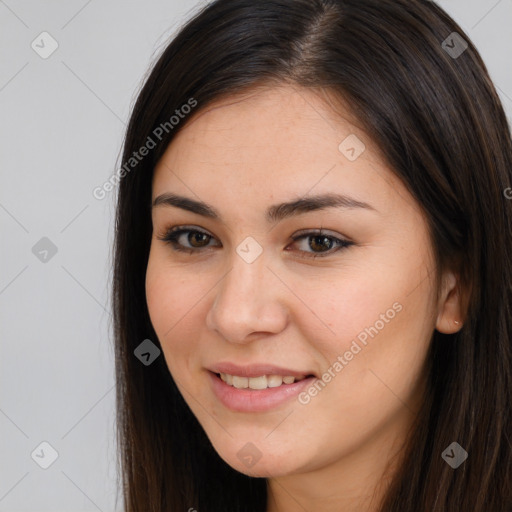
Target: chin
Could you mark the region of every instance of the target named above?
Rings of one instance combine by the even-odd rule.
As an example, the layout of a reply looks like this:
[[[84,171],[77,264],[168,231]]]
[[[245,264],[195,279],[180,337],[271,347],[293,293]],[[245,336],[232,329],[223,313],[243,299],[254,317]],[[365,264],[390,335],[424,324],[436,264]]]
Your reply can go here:
[[[230,466],[237,471],[248,476],[261,478],[278,477],[284,476],[295,472],[299,469],[297,461],[289,455],[284,453],[278,454],[266,455],[260,451],[258,454],[257,448],[251,443],[246,443],[242,448],[235,450],[217,452],[222,459]]]

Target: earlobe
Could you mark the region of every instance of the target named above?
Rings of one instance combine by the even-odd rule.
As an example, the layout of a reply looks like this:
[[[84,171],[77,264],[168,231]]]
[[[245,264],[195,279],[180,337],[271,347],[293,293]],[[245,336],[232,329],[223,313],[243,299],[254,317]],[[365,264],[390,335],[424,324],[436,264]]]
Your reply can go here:
[[[438,305],[438,312],[436,324],[436,328],[439,332],[447,334],[452,334],[459,331],[462,327],[461,295],[459,281],[458,277],[452,272],[447,272],[443,277],[443,286]]]

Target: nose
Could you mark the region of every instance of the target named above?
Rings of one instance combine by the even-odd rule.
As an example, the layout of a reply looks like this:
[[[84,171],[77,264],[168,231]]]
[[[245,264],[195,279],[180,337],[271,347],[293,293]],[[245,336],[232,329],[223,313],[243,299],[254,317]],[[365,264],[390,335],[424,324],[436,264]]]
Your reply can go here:
[[[247,263],[234,250],[231,260],[231,268],[214,289],[216,294],[213,302],[208,312],[206,320],[207,326],[210,330],[215,331],[226,341],[241,344],[250,342],[256,336],[264,334],[276,334],[285,329],[289,318],[285,304],[287,289],[267,266],[265,251],[253,263]]]

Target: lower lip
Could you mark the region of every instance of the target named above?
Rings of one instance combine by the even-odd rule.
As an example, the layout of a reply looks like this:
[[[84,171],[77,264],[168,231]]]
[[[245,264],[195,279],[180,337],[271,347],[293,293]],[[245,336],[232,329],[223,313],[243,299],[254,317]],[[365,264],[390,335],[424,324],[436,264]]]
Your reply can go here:
[[[309,377],[297,382],[283,385],[273,388],[267,388],[262,390],[238,389],[225,383],[221,378],[211,371],[208,371],[212,384],[214,393],[221,403],[230,410],[237,412],[264,412],[278,407],[295,397],[316,380],[316,377]]]

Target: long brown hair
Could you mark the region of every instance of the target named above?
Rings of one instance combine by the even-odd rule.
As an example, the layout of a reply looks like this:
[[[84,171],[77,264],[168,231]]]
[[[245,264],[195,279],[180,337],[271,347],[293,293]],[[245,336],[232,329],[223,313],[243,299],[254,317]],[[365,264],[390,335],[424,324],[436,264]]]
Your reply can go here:
[[[196,511],[201,512],[266,511],[267,485],[265,478],[252,478],[235,471],[220,458],[176,387],[162,356],[146,367],[133,353],[145,338],[160,346],[150,321],[145,296],[145,277],[152,231],[150,203],[153,170],[160,157],[187,120],[185,115],[175,124],[169,121],[178,109],[194,100],[198,110],[218,100],[262,84],[285,83],[330,92],[348,105],[398,177],[402,180],[427,216],[439,274],[449,266],[457,269],[466,298],[463,329],[449,336],[434,331],[430,348],[427,392],[405,452],[404,463],[394,476],[380,511],[504,512],[512,510],[512,316],[511,312],[512,226],[512,203],[503,192],[512,185],[512,147],[510,130],[502,105],[480,55],[463,30],[435,2],[419,0],[215,0],[192,17],[166,47],[146,79],[135,103],[124,142],[123,163],[151,139],[153,147],[130,168],[126,167],[118,187],[113,292],[117,393],[117,435],[125,511],[130,512]],[[468,452],[468,460],[454,470],[440,456],[454,440]]]

